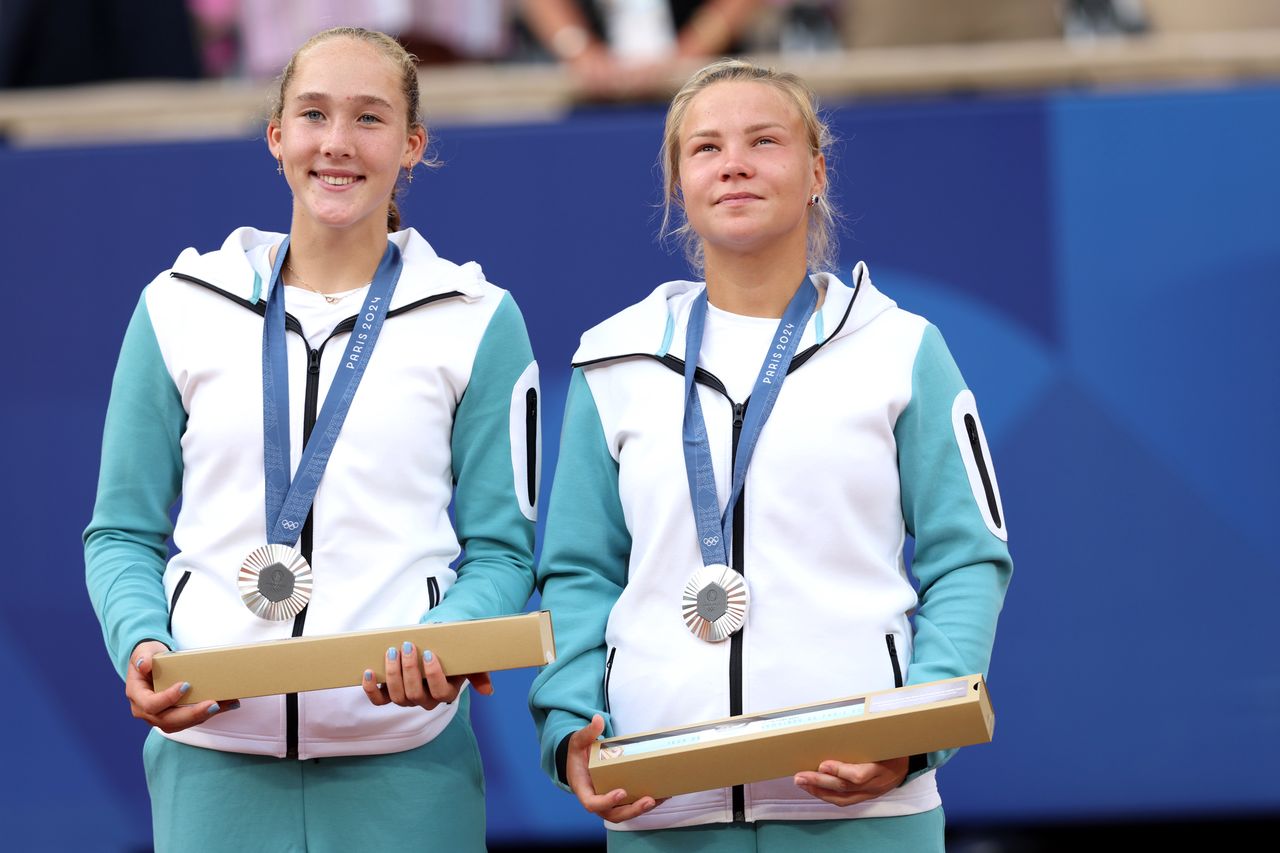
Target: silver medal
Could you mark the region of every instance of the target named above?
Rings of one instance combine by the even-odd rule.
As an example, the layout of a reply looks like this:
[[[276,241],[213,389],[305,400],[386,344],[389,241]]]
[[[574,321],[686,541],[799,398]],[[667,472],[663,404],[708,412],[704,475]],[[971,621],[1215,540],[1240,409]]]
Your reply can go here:
[[[269,544],[255,549],[246,557],[239,570],[238,585],[242,600],[248,609],[260,618],[275,621],[293,619],[310,601],[313,584],[311,567],[296,549],[283,544]]]
[[[743,627],[749,603],[749,592],[742,575],[725,565],[708,565],[693,573],[686,585],[682,598],[682,614],[686,625],[697,638],[710,642],[721,642]]]

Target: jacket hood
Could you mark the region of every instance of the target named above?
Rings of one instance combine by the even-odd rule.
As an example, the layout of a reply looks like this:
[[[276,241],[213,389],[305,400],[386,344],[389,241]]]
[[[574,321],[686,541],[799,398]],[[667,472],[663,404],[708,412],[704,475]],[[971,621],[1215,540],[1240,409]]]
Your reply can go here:
[[[675,281],[662,284],[643,300],[627,308],[584,333],[572,364],[577,367],[603,360],[640,355],[684,357],[685,339],[690,307],[697,295],[706,288],[703,282]],[[819,290],[822,304],[810,319],[799,342],[799,352],[852,333],[885,311],[896,307],[896,303],[873,287],[866,264],[859,262],[852,270],[853,287],[846,285],[831,273],[817,273],[809,276],[808,283]]]
[[[219,249],[203,254],[193,248],[185,249],[174,262],[170,272],[199,279],[244,300],[254,303],[267,299],[270,284],[256,273],[248,258],[248,253],[257,247],[278,245],[284,238],[284,234],[243,227],[232,232]],[[387,235],[403,253],[404,269],[391,301],[391,309],[439,294],[457,291],[467,300],[480,299],[486,282],[480,265],[474,262],[459,265],[438,256],[429,244],[415,229],[410,228]]]

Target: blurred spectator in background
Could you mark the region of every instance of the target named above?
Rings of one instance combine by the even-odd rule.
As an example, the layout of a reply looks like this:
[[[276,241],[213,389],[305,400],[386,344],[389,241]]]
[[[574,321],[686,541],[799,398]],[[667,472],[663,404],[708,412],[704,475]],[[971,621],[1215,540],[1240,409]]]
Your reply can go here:
[[[190,20],[183,0],[31,0],[0,0],[0,88],[71,85],[98,81],[143,78],[193,78],[201,75]]]
[[[1280,0],[1182,0],[1142,0],[1142,4],[1153,30],[1168,32],[1242,30],[1257,28],[1280,28]]]
[[[520,7],[528,28],[549,53],[570,68],[588,94],[608,97],[651,93],[660,82],[669,61],[680,59],[699,59],[733,52],[761,4],[760,0],[521,0]]]
[[[1062,0],[929,0],[842,0],[839,11],[843,43],[847,49],[970,42],[1053,38],[1062,36]]]
[[[273,78],[297,46],[316,32],[334,26],[356,26],[392,34],[423,64],[443,64],[467,60],[500,58],[509,50],[510,22],[504,0],[187,0],[200,28],[206,68],[211,77],[238,73],[257,79]]]
[[[1280,0],[819,0],[144,0],[0,0],[0,88],[48,86],[140,78],[244,77],[269,80],[287,60],[293,47],[327,26],[350,25],[391,33],[426,65],[471,61],[551,59],[566,65],[588,97],[609,99],[652,95],[661,91],[669,61],[697,60],[750,50],[794,55],[878,47],[1067,38],[1280,27]]]

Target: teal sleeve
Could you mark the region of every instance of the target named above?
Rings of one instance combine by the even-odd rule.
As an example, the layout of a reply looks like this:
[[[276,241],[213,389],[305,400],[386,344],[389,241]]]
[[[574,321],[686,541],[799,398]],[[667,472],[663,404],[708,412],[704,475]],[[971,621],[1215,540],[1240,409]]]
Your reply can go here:
[[[516,488],[528,488],[527,479],[538,480],[525,474],[525,454],[536,451],[536,435],[530,447],[512,446],[512,391],[535,363],[523,318],[511,295],[506,293],[489,323],[476,352],[470,380],[455,413],[451,451],[455,484],[454,525],[463,550],[455,584],[448,590],[441,604],[423,618],[428,623],[492,617],[522,612],[531,594],[534,582],[533,565],[534,521],[522,512]],[[536,372],[533,387],[536,399]]]
[[[967,388],[938,330],[930,325],[925,331],[913,367],[911,400],[895,426],[904,521],[915,542],[912,571],[919,583],[920,601],[914,619],[914,642],[907,683],[916,684],[988,671],[996,625],[1013,568],[1006,542],[988,529],[968,476],[952,418],[953,402]],[[941,766],[955,751],[929,753],[927,769]]]
[[[605,661],[605,632],[610,612],[625,586],[632,539],[625,522],[618,489],[618,467],[607,447],[597,407],[583,372],[575,369],[568,390],[560,447],[538,574],[543,606],[551,611],[557,647],[557,660],[543,669],[532,684],[529,702],[541,744],[542,766],[552,780],[563,787],[556,766],[556,748],[566,736],[588,724],[594,713],[604,715],[607,735],[610,731],[608,714],[604,714],[603,680]]]
[[[143,297],[139,303],[128,327],[114,376],[104,430],[98,489],[92,520],[84,533],[86,584],[112,660],[122,677],[134,646],[150,638],[174,646],[168,627],[168,608],[162,583],[168,556],[167,542],[173,528],[169,512],[180,494],[183,468],[181,442],[187,418],[177,389],[166,369]]]

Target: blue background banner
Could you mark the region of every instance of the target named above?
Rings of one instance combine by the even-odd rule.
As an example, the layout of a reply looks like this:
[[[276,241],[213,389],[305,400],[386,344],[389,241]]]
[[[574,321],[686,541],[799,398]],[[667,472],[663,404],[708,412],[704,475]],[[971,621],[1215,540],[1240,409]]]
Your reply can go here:
[[[978,399],[999,475],[1016,566],[989,679],[999,722],[993,744],[962,751],[939,777],[951,823],[1275,814],[1280,785],[1270,767],[1280,735],[1280,667],[1268,609],[1280,596],[1280,573],[1271,551],[1280,471],[1280,334],[1280,87],[1209,90],[943,98],[836,106],[836,195],[846,214],[841,271],[865,259],[879,288],[940,326]],[[261,140],[0,151],[4,222],[0,238],[10,319],[3,452],[7,591],[0,601],[6,779],[0,809],[7,847],[130,849],[149,844],[149,811],[139,754],[145,727],[132,720],[84,592],[79,537],[92,509],[103,417],[117,348],[141,287],[189,245],[211,250],[237,225],[286,230],[290,198]],[[446,258],[480,260],[491,279],[513,292],[523,308],[543,371],[546,485],[550,483],[570,356],[581,331],[686,270],[656,243],[660,110],[587,111],[553,124],[434,129],[444,169],[419,177],[401,208]],[[499,674],[496,697],[472,705],[488,774],[490,833],[494,843],[600,836],[599,824],[541,776],[525,696],[532,672]]]

